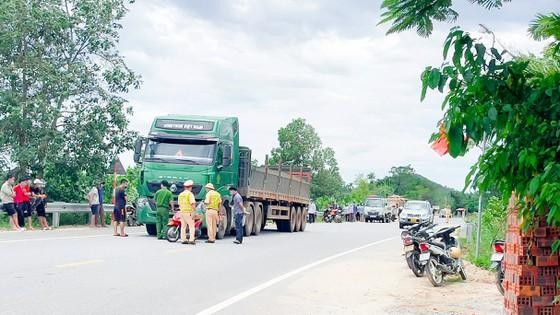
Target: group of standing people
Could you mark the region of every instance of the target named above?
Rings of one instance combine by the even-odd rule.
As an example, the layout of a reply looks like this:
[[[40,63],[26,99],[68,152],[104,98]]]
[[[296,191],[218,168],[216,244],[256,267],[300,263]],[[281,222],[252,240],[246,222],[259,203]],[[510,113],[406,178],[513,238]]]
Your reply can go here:
[[[114,231],[113,236],[119,236],[126,237],[129,235],[125,233],[126,209],[127,199],[126,190],[128,186],[128,179],[122,179],[114,192],[115,199],[113,212],[111,215],[111,223]],[[106,227],[106,219],[104,209],[105,190],[104,189],[104,181],[100,181],[92,186],[86,197],[91,211],[90,220],[90,227],[94,228],[97,227]]]
[[[32,219],[32,212],[36,211],[41,227],[45,230],[50,230],[45,214],[47,199],[45,192],[45,182],[39,179],[35,179],[32,184],[30,177],[23,177],[16,185],[16,177],[10,174],[1,186],[0,199],[4,210],[8,215],[13,230],[25,231],[25,218],[27,218],[28,229],[33,230]],[[181,240],[183,244],[195,244],[195,232],[196,200],[192,190],[194,183],[191,179],[184,182],[184,190],[178,195],[178,202],[181,224]],[[223,219],[222,204],[222,197],[209,182],[205,187],[207,191],[204,203],[208,237],[207,243],[215,243],[218,226]],[[165,180],[161,182],[161,187],[155,194],[154,199],[156,206],[156,227],[158,239],[166,239],[167,229],[170,211],[173,207],[173,195],[169,188],[169,183]],[[115,199],[113,212],[111,218],[115,236],[127,237],[125,230],[127,196],[126,191],[128,184],[127,179],[122,179],[114,192]],[[86,197],[91,211],[90,220],[90,227],[106,227],[105,216],[103,205],[105,196],[104,181],[99,181],[93,185]],[[235,244],[242,244],[244,231],[243,224],[245,215],[249,214],[244,206],[242,197],[238,192],[236,187],[230,187],[229,191],[232,198],[236,235]],[[315,212],[310,212],[311,217]]]
[[[30,177],[26,176],[22,177],[20,181],[16,184],[16,177],[10,174],[0,188],[0,199],[3,209],[7,213],[12,230],[17,231],[24,231],[26,218],[29,230],[34,230],[32,216],[34,210],[37,214],[40,226],[44,230],[50,230],[46,217],[47,196],[45,192],[45,182],[40,179],[36,179],[32,182]]]
[[[184,189],[179,195],[178,198],[179,213],[181,222],[181,240],[183,244],[196,245],[195,238],[196,200],[192,191],[194,184],[193,180],[188,180],[183,183]],[[222,203],[221,195],[216,190],[212,183],[204,185],[207,192],[204,202],[208,239],[205,243],[215,243],[218,225],[223,220]],[[169,184],[166,180],[162,180],[160,189],[155,193],[154,198],[156,206],[156,228],[157,238],[161,240],[166,239],[167,229],[167,225],[170,211],[173,207],[173,196],[169,188]],[[237,234],[234,243],[239,244],[243,243],[243,219],[244,215],[248,214],[243,204],[243,200],[235,187],[230,187],[229,191],[232,196],[234,213]]]
[[[348,222],[352,222],[356,220],[360,221],[359,220],[359,217],[358,208],[356,204],[349,204],[346,209],[345,213],[346,217],[346,219]]]

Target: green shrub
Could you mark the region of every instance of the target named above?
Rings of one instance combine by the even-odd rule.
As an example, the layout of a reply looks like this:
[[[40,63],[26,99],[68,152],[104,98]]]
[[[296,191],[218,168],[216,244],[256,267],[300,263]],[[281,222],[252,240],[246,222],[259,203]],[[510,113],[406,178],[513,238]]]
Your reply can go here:
[[[486,208],[482,213],[481,222],[481,232],[480,255],[477,259],[476,256],[476,245],[477,237],[476,233],[477,229],[477,214],[470,215],[467,219],[468,222],[474,224],[474,232],[471,239],[467,241],[466,248],[467,253],[466,258],[478,267],[489,269],[491,264],[490,259],[493,252],[492,244],[495,239],[504,239],[505,235],[507,218],[507,204],[501,199],[495,197],[491,197]]]

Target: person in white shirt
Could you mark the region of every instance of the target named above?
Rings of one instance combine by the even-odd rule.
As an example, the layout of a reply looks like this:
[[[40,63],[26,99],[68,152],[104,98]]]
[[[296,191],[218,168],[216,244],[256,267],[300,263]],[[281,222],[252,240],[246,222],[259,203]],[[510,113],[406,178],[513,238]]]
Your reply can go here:
[[[315,221],[317,210],[315,203],[312,201],[308,208],[308,213],[309,217],[308,222],[310,223],[314,223]]]
[[[353,204],[349,204],[347,207],[346,212],[346,219],[348,222],[352,222],[353,220]]]
[[[96,220],[99,209],[99,193],[97,187],[96,188],[95,184],[89,192],[87,196],[88,203],[91,210],[90,223],[90,227],[95,229],[96,225]]]
[[[15,207],[14,200],[15,194],[13,189],[15,181],[15,176],[9,174],[6,181],[2,185],[0,191],[0,201],[2,202],[4,211],[7,213],[13,231],[22,231],[26,229],[19,226],[17,212]]]

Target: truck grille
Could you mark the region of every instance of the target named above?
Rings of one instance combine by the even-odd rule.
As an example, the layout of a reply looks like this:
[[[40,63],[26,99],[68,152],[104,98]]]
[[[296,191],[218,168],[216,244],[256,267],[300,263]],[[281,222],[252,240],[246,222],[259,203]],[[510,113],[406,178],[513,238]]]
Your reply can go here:
[[[419,218],[422,216],[419,214],[407,214],[407,217],[412,218]]]
[[[147,184],[148,190],[152,193],[158,192],[156,191],[159,190],[161,186],[161,182],[157,182],[153,181],[155,182],[148,182]],[[177,195],[184,191],[183,182],[170,182],[170,186],[175,185],[176,189],[173,193]],[[199,194],[202,188],[202,185],[194,185],[192,191],[195,196]]]

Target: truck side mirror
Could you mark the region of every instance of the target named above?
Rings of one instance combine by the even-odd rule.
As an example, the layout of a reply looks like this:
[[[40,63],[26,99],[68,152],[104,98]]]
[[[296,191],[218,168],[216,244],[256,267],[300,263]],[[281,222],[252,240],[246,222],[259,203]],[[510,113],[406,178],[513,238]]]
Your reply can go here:
[[[140,161],[142,146],[143,146],[143,142],[142,138],[138,138],[135,143],[134,152],[134,161],[135,163],[139,163]]]

